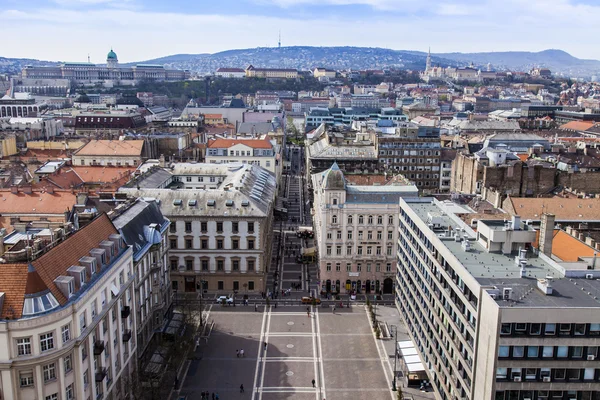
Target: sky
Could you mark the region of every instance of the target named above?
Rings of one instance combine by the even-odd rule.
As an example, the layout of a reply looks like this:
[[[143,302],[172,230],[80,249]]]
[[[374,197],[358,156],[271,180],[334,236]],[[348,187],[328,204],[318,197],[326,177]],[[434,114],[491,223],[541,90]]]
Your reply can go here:
[[[89,54],[91,62],[104,63],[109,49],[113,48],[121,62],[142,61],[174,54],[212,53],[233,49],[277,46],[279,30],[283,46],[362,46],[425,51],[431,46],[432,53],[496,51],[539,51],[552,48],[564,50],[579,58],[600,59],[600,46],[593,45],[600,32],[600,0],[218,0],[0,0],[0,37],[4,38],[0,51],[0,56],[57,61],[86,61]]]

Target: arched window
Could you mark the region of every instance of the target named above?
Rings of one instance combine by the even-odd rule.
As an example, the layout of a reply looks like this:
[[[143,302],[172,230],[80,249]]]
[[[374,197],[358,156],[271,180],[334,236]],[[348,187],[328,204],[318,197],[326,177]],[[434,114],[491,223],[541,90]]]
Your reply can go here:
[[[383,223],[383,216],[379,215],[377,218],[377,223],[378,225],[382,225]]]
[[[361,215],[359,215],[358,219],[358,223],[361,224],[365,223],[364,222],[364,217]]]
[[[370,215],[368,217],[368,224],[371,224],[369,225],[373,224],[373,217],[374,216]]]
[[[352,223],[353,225],[353,219],[352,215],[348,215],[347,222],[347,223],[351,225]]]
[[[391,216],[388,216],[388,224],[391,224],[389,225],[393,224],[393,215],[389,215]]]
[[[337,224],[337,215],[332,215],[332,222],[333,224]]]

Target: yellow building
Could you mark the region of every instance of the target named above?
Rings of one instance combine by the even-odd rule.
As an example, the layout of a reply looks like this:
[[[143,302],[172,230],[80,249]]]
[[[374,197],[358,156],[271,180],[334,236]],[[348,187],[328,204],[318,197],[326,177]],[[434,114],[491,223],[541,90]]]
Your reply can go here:
[[[0,138],[0,157],[6,157],[11,156],[17,154],[16,137],[13,135],[9,136],[7,136]]]

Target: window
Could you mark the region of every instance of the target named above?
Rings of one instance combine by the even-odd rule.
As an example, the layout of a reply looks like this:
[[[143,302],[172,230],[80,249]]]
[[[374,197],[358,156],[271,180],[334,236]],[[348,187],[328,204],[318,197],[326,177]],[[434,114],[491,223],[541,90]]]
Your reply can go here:
[[[65,395],[65,399],[68,400],[73,400],[74,398],[74,391],[73,384],[70,384],[70,385],[66,387]]]
[[[347,224],[351,225],[352,223],[353,225],[353,217],[352,215],[348,215],[347,220]]]
[[[572,347],[572,357],[575,358],[581,358],[583,355],[583,347],[579,346],[574,346],[576,347]]]
[[[391,263],[387,263],[389,264],[386,264],[386,272],[391,272],[392,268],[392,267]]]
[[[33,371],[24,371],[20,373],[20,386],[22,387],[26,387],[33,386],[34,384],[33,375]]]
[[[70,339],[70,324],[66,324],[68,325],[63,326],[61,330],[62,342],[65,343],[69,341]]]
[[[556,324],[554,323],[546,323],[545,326],[545,335],[555,335],[556,331]]]
[[[216,225],[216,231],[218,232],[222,232],[223,230],[223,222],[217,222]]]
[[[511,333],[511,324],[509,323],[502,323],[501,326],[500,334],[503,335],[507,335]]]
[[[55,365],[56,364],[53,363],[46,365],[43,366],[43,376],[44,382],[47,382],[56,379],[56,370]]]
[[[388,240],[392,240],[393,238],[393,231],[388,231],[388,237],[387,235]]]
[[[532,368],[529,368],[525,369],[525,379],[528,380],[536,380],[536,374],[537,370],[535,368],[531,369]]]
[[[336,246],[336,255],[340,256],[341,254],[342,256],[342,246]]]
[[[368,231],[367,234],[367,240],[372,240],[373,238],[373,236],[372,231]]]
[[[45,396],[45,400],[58,400],[58,395],[59,394],[55,393],[47,396]]]
[[[72,357],[70,354],[64,357],[64,368],[66,373],[70,372],[72,369]]]
[[[209,267],[209,263],[208,260],[201,260],[201,265],[202,271],[208,271]]]
[[[190,249],[193,248],[193,243],[192,239],[187,239],[185,240],[186,248],[186,249]]]
[[[367,246],[367,255],[372,255],[372,246]]]
[[[393,215],[389,215],[391,216],[388,216],[388,224],[391,224],[389,225],[393,224]]]
[[[554,378],[558,380],[564,380],[566,376],[566,370],[564,369],[554,369]],[[562,399],[562,396],[561,397]]]
[[[255,247],[255,241],[252,239],[248,239],[248,249],[254,249]]]
[[[192,230],[192,222],[188,221],[186,221],[185,224],[185,232],[191,232]]]
[[[347,272],[351,272],[352,271],[352,267],[350,263],[347,263],[346,266],[346,270]]]
[[[580,370],[578,369],[567,369],[567,379],[572,380],[579,380],[580,378]]]
[[[239,240],[237,239],[232,239],[232,249],[239,249]]]
[[[327,232],[327,239],[332,239],[332,233],[331,232]]]
[[[52,332],[40,335],[40,346],[41,352],[47,351],[53,349],[54,347],[53,337],[53,333]]]
[[[377,233],[377,240],[382,240],[382,233],[383,232],[379,231]]]
[[[332,215],[332,224],[337,224],[337,215]]]
[[[560,324],[560,329],[559,334],[562,335],[569,335],[571,330],[571,324]]]
[[[201,248],[204,249],[208,249],[208,240],[206,239],[201,239]]]
[[[378,262],[376,265],[376,272],[380,272],[381,270],[381,266]]]
[[[368,263],[366,264],[367,268],[366,271],[369,272],[371,272],[372,267],[371,264],[372,263]]]
[[[363,248],[364,247],[360,246],[357,249],[357,253],[358,255],[362,255],[363,253]]]
[[[207,226],[207,222],[203,222],[199,223],[201,224],[201,230],[202,232],[206,232],[208,231]]]
[[[595,370],[594,368],[585,368],[584,371],[584,380],[594,380]]]
[[[177,248],[177,239],[170,239],[170,248],[175,249]]]
[[[248,290],[252,290],[250,291],[254,290],[254,281],[248,281]]]
[[[524,346],[513,346],[513,357],[517,357],[519,358],[524,357]]]
[[[600,323],[591,323],[590,326],[589,334],[595,336],[596,336],[600,335]]]
[[[557,346],[557,357],[564,358],[568,357],[568,346]]]
[[[370,215],[368,217],[368,224],[371,225],[373,224],[373,217],[374,216]]]
[[[89,375],[88,370],[86,370],[83,375],[84,389],[87,388],[87,387],[89,383]]]
[[[501,358],[508,357],[509,355],[509,346],[499,346],[498,357]]]
[[[216,242],[217,245],[217,249],[223,249],[223,239],[217,239]]]
[[[542,353],[544,358],[548,358],[553,357],[554,353],[554,349],[553,346],[543,346],[543,353]]]
[[[327,263],[326,266],[326,271],[329,271],[327,272],[331,271],[331,263]]]
[[[333,205],[337,205],[337,200],[335,197],[333,200]]]
[[[340,263],[336,263],[336,270],[337,272],[341,271],[341,265]]]
[[[383,223],[383,216],[379,215],[377,218],[377,223],[378,225],[382,225]]]
[[[541,333],[541,324],[539,323],[534,323],[530,324],[530,334],[533,335],[540,335]]]
[[[342,231],[337,231],[337,239],[342,239]]]
[[[530,358],[537,358],[539,355],[539,348],[536,346],[529,346],[527,352],[527,356]]]
[[[364,217],[361,215],[359,215],[358,219],[358,223],[361,224],[365,223],[364,222]]]
[[[363,239],[363,231],[358,231],[358,239],[361,240]]]
[[[169,229],[170,233],[176,233],[176,225],[177,224],[173,223],[171,225],[170,223]]]
[[[248,222],[248,231],[249,233],[253,233],[254,231],[254,222]]]
[[[392,254],[392,246],[387,246],[386,253],[389,256],[393,255]]]
[[[575,329],[574,331],[576,336],[585,335],[586,328],[586,324],[575,324]]]
[[[332,247],[331,246],[327,246],[326,249],[326,253],[327,255],[331,255],[331,251]]]
[[[87,357],[87,348],[85,345],[81,347],[81,356],[82,360],[85,360]]]
[[[217,270],[219,271],[223,271],[224,267],[224,261],[222,260],[217,260]]]
[[[237,222],[232,222],[232,232],[234,233],[238,233],[239,229],[239,223]]]
[[[232,260],[232,270],[235,271],[239,271],[239,260]]]
[[[496,379],[506,379],[507,377],[507,368],[497,368],[496,377]]]
[[[361,272],[362,270],[362,266],[359,262],[357,265],[357,272]]]
[[[518,332],[522,332],[526,331],[527,324],[525,323],[516,323],[515,326],[515,331]]]
[[[20,338],[22,339],[17,339],[17,352],[18,356],[23,356],[32,354],[31,353],[31,338]]]
[[[248,260],[247,263],[247,267],[248,271],[254,271],[255,267],[255,261],[253,260]]]
[[[347,239],[352,239],[353,235],[353,232],[352,231],[348,231],[347,234]]]

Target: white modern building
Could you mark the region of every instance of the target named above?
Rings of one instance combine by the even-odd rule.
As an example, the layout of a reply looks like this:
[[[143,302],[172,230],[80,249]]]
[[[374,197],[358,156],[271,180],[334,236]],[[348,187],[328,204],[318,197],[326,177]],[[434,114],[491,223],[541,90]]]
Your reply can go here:
[[[375,186],[371,185],[350,185],[335,162],[329,170],[312,175],[314,193],[313,210],[316,239],[318,246],[321,291],[328,293],[392,293],[396,268],[395,244],[397,240],[399,201],[401,197],[418,197],[418,189],[414,185],[402,183]]]
[[[492,399],[496,400],[527,399],[595,400],[600,398],[600,367],[597,360],[600,341],[600,273],[595,266],[595,257],[575,263],[560,263],[532,247],[538,233],[527,223],[514,216],[510,221],[478,220],[476,232],[434,198],[400,199],[400,214],[397,251],[398,260],[396,302],[434,389],[436,399]],[[545,215],[539,234],[539,241],[548,247],[554,232],[553,216]]]
[[[106,215],[102,214],[80,230],[63,239],[61,232],[56,230],[53,243],[43,243],[37,238],[29,248],[18,242],[3,255],[4,263],[0,264],[0,392],[3,399],[25,400],[42,399],[47,400],[70,399],[122,399],[129,392],[125,385],[136,366],[136,340],[132,333],[135,329],[134,275],[132,251]]]
[[[167,168],[141,168],[142,176],[119,190],[137,197],[152,198],[159,202],[162,213],[171,221],[168,237],[169,249],[168,261],[170,268],[172,290],[182,292],[195,292],[201,289],[213,292],[251,291],[261,291],[265,289],[265,277],[272,249],[272,220],[276,188],[274,176],[263,168],[250,164],[208,164],[176,163]]]

